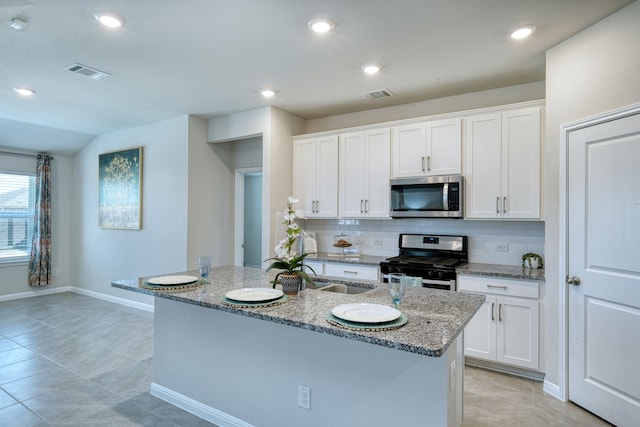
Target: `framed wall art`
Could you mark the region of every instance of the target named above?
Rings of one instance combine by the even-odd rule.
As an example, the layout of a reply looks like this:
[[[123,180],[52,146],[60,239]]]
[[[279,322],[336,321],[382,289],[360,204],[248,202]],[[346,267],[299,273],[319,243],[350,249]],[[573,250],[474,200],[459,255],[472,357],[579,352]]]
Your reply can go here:
[[[142,211],[142,147],[138,147],[124,150],[100,154],[99,159],[99,205],[98,222],[100,228],[129,229],[142,229]]]

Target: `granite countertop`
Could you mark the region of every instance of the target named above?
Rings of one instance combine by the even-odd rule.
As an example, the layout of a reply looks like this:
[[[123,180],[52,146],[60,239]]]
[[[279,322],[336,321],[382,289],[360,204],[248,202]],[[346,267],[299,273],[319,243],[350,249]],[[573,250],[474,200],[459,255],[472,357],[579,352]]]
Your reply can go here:
[[[316,254],[312,254],[306,257],[306,260],[315,261],[339,263],[358,264],[364,265],[379,266],[380,262],[385,260],[389,257],[358,254],[339,255],[334,253],[321,252]]]
[[[469,263],[455,269],[457,274],[463,274],[487,276],[506,278],[532,280],[545,282],[545,273],[544,269],[527,269],[520,266],[491,264],[473,263]]]
[[[341,294],[319,290],[307,289],[294,296],[290,296],[286,303],[270,307],[252,308],[237,308],[222,304],[221,299],[229,290],[248,287],[270,287],[275,272],[265,272],[261,269],[230,266],[214,268],[210,275],[211,283],[186,291],[153,291],[140,287],[146,278],[113,281],[112,286],[123,289],[236,314],[301,328],[433,357],[440,357],[460,333],[485,300],[484,295],[408,287],[400,308],[408,317],[408,323],[399,329],[373,332],[355,331],[333,326],[326,321],[326,313],[339,304],[362,302],[391,305],[390,297],[385,286],[377,286],[370,291],[360,294]],[[198,276],[198,271],[190,271],[182,274]]]

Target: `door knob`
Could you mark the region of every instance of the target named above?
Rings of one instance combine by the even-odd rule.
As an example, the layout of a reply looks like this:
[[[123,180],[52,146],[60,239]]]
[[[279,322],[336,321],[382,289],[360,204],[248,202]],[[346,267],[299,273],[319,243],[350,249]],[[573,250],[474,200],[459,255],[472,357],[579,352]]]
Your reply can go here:
[[[567,284],[576,286],[580,285],[581,281],[579,277],[575,276],[569,277],[567,276],[566,282]]]

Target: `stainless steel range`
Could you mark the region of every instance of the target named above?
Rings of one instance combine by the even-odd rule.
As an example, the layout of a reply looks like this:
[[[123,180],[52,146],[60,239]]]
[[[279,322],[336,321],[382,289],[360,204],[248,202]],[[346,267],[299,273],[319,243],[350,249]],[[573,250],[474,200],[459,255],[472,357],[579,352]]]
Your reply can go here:
[[[379,264],[385,282],[387,282],[389,273],[403,273],[409,276],[422,278],[423,287],[435,288],[449,290],[456,290],[456,268],[467,263],[467,236],[435,235],[412,234],[399,234],[399,256],[389,258]]]

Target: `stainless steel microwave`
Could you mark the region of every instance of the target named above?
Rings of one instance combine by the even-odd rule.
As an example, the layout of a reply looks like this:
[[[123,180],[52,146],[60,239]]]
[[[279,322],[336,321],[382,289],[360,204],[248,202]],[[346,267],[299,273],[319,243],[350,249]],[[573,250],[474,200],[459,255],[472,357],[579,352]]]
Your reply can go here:
[[[390,213],[392,218],[463,218],[463,177],[459,175],[447,175],[445,176],[438,176],[414,178],[394,179],[390,181],[391,189],[390,193],[391,201]]]

